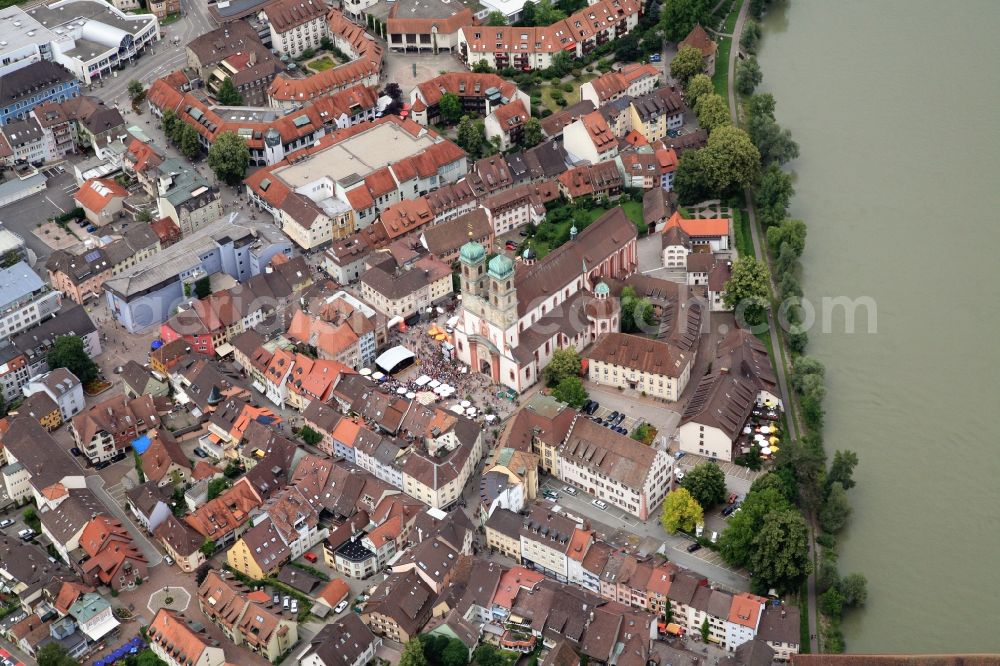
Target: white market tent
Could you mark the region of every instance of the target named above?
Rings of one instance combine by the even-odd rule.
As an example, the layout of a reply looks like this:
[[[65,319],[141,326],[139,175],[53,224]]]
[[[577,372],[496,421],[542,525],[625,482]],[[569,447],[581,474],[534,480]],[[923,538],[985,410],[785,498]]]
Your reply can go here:
[[[419,387],[423,387],[433,380],[427,375],[422,375],[414,381],[415,385]]]
[[[384,352],[376,358],[375,363],[385,374],[392,374],[406,367],[414,362],[415,356],[411,351],[401,345],[397,345]]]

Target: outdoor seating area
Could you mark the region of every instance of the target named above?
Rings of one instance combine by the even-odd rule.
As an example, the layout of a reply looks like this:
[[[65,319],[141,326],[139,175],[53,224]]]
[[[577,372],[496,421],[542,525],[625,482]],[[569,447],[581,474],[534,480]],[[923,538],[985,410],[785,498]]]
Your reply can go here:
[[[776,454],[780,450],[779,445],[781,441],[779,421],[781,414],[781,409],[770,401],[756,404],[735,445],[740,455],[746,455],[755,449],[760,457],[765,460]]]
[[[128,642],[116,649],[106,656],[92,663],[92,666],[109,666],[119,661],[123,660],[130,655],[134,655],[148,647],[141,637],[136,636]]]

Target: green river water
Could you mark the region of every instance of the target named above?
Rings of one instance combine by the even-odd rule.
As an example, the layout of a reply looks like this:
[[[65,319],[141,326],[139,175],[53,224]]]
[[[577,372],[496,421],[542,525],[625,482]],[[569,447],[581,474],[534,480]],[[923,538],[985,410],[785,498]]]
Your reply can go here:
[[[790,214],[809,223],[804,279],[805,294],[818,305],[823,297],[871,297],[877,306],[877,332],[870,335],[862,313],[853,334],[846,334],[842,315],[819,320],[810,334],[810,353],[826,363],[828,380],[826,449],[853,448],[861,458],[851,496],[855,514],[840,541],[840,572],[863,571],[869,580],[869,605],[845,618],[844,631],[850,652],[1000,652],[1000,434],[1000,127],[1000,2],[993,0],[792,0],[766,17],[759,57],[765,80],[759,90],[776,95],[778,121],[792,131],[802,150],[793,165],[797,191]]]

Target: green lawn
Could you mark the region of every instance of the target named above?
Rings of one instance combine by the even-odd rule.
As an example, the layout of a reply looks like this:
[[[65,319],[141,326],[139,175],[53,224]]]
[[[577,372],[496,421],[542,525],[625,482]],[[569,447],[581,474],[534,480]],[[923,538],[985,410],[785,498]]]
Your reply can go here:
[[[334,60],[328,54],[314,59],[305,66],[315,72],[322,72],[333,68],[336,64]]]
[[[721,37],[718,43],[715,72],[713,76],[713,82],[716,92],[726,100],[728,105],[728,71],[729,61],[732,39],[728,37]]]
[[[751,232],[749,224],[749,218],[743,210],[739,209],[734,209],[734,232],[736,248],[740,256],[755,256],[755,251],[753,245]]]
[[[538,87],[541,93],[542,106],[555,113],[580,101],[580,86],[598,77],[599,72],[583,72],[580,77],[572,81],[574,87],[572,92],[566,92],[561,90],[562,83],[555,84],[561,91],[566,102],[565,106],[560,106],[553,98],[551,94],[554,88],[553,83],[546,83]]]
[[[640,235],[647,233],[647,225],[643,222],[642,203],[629,200],[619,204],[629,218],[635,224]],[[567,219],[561,222],[554,222],[546,221],[541,224],[552,228],[551,237],[558,239],[567,236],[570,228],[574,223],[572,219]],[[548,241],[539,240],[537,234],[530,239],[531,245],[539,260],[559,246],[554,246]],[[611,208],[606,206],[587,207],[586,213],[588,224],[593,222]],[[524,246],[524,240],[520,244]]]

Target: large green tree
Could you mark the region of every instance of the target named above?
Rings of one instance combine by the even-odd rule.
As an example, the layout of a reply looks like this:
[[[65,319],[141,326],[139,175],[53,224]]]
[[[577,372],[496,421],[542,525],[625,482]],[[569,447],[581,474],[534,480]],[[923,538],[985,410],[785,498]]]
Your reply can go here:
[[[134,105],[141,101],[144,96],[145,98],[145,90],[141,82],[133,79],[127,84],[127,93],[133,105]]]
[[[399,666],[429,666],[424,654],[423,645],[419,638],[414,638],[407,642],[400,657]]]
[[[763,164],[782,164],[796,158],[799,153],[798,145],[791,137],[790,131],[779,126],[775,119],[776,102],[771,94],[759,94],[751,96],[747,105],[747,131],[751,139],[760,152]]]
[[[858,463],[858,457],[855,452],[848,450],[837,450],[834,455],[827,478],[827,481],[831,488],[833,483],[840,483],[845,491],[855,486],[855,482],[853,479],[853,471]]]
[[[714,85],[710,77],[704,73],[698,73],[691,77],[688,81],[684,89],[685,99],[688,105],[697,112],[697,106],[702,96],[707,95],[715,94],[715,90]]]
[[[463,642],[452,637],[448,642],[442,653],[441,660],[441,666],[466,666],[469,661],[469,653],[468,649]]]
[[[239,91],[234,84],[231,78],[225,77],[219,87],[216,97],[220,105],[227,106],[241,106],[245,103],[243,95]]]
[[[558,400],[566,403],[575,408],[583,407],[589,397],[580,377],[566,377],[560,381],[558,385],[552,391],[552,395]]]
[[[714,3],[710,0],[666,0],[662,8],[660,25],[668,41],[677,42],[682,41],[696,25],[706,23],[710,17]]]
[[[820,525],[824,531],[835,534],[841,531],[846,524],[851,512],[851,508],[843,485],[839,481],[831,484],[819,514]]]
[[[476,648],[473,655],[474,660],[477,666],[504,666],[508,663],[506,659],[495,646],[485,643],[483,643]]]
[[[739,62],[737,66],[735,80],[735,85],[738,92],[744,95],[749,95],[753,93],[757,86],[761,83],[763,76],[760,66],[755,57],[751,57],[747,59]]]
[[[687,150],[680,157],[674,180],[674,189],[677,194],[679,202],[684,205],[695,204],[710,198],[714,195],[714,190],[710,182],[709,165],[710,157],[705,149],[698,150]]]
[[[478,158],[482,153],[486,143],[484,122],[471,116],[464,116],[458,126],[456,142],[473,158]]]
[[[560,7],[553,4],[552,0],[538,0],[534,9],[535,17],[535,25],[544,26],[548,26],[566,18],[568,13]]]
[[[540,122],[537,118],[529,118],[524,124],[520,142],[520,146],[524,148],[531,148],[541,143],[544,139]]]
[[[78,666],[79,662],[70,656],[67,650],[58,643],[53,641],[42,647],[35,656],[38,666]]]
[[[715,92],[701,95],[697,100],[696,113],[700,126],[710,133],[718,127],[731,124],[731,118],[728,106],[723,98]]]
[[[797,590],[799,584],[811,571],[808,541],[809,535],[806,523],[800,512],[795,509],[786,509],[767,513],[752,541],[749,559],[749,569],[763,584],[784,591]]]
[[[620,61],[631,62],[639,60],[642,55],[639,45],[639,35],[635,32],[633,32],[615,41],[615,58]]]
[[[629,333],[644,331],[655,322],[653,307],[648,299],[638,297],[633,287],[629,286],[622,289],[621,300],[621,331]]]
[[[707,462],[698,465],[687,472],[681,484],[706,511],[726,499],[726,486],[725,475],[715,462]]]
[[[490,26],[504,26],[508,25],[506,17],[502,12],[494,10],[489,13],[486,18],[485,25]]]
[[[696,74],[704,72],[704,56],[700,50],[692,46],[685,46],[680,48],[670,63],[670,70],[671,76],[679,82],[682,87]]]
[[[819,597],[819,607],[823,615],[832,620],[839,620],[841,616],[844,603],[844,597],[836,587],[831,587]]]
[[[756,326],[765,322],[769,305],[770,281],[769,271],[766,264],[750,256],[738,257],[732,267],[731,278],[725,285],[724,300],[727,307],[736,310],[748,325]]]
[[[438,105],[441,115],[448,124],[453,124],[457,122],[461,119],[463,111],[461,100],[455,93],[447,92],[441,95]]]
[[[549,387],[553,387],[557,385],[564,379],[568,377],[579,377],[582,367],[582,362],[579,353],[572,347],[563,348],[555,350],[549,362],[545,367],[544,372],[546,383]]]
[[[853,573],[846,576],[840,580],[837,586],[843,596],[845,605],[853,607],[861,606],[865,604],[867,599],[867,581],[865,575],[858,573]]]
[[[233,132],[223,132],[216,138],[208,152],[208,164],[218,178],[229,185],[236,185],[242,181],[249,166],[249,150],[244,139]]]
[[[755,54],[762,34],[760,24],[756,20],[750,19],[745,22],[740,39],[740,46],[743,51],[749,54]]]
[[[702,507],[686,488],[681,487],[674,490],[668,494],[663,503],[661,511],[661,525],[666,532],[673,534],[678,531],[693,532],[696,526],[703,522],[703,511]]]
[[[759,219],[765,227],[777,225],[784,219],[791,199],[794,193],[791,176],[775,164],[770,164],[764,169],[755,192],[755,199]]]
[[[738,567],[745,567],[749,562],[755,536],[762,526],[764,518],[771,511],[787,509],[791,506],[782,492],[775,488],[765,488],[748,494],[743,503],[740,511],[732,515],[726,528],[720,536],[718,542],[719,552],[728,564]]]
[[[202,149],[197,130],[192,126],[185,123],[180,125],[178,144],[181,153],[187,158],[192,159],[199,155]]]
[[[710,182],[716,192],[721,195],[736,189],[743,189],[752,186],[759,177],[761,162],[760,153],[744,130],[730,125],[722,125],[715,128],[710,134],[706,148],[708,159]]]
[[[785,219],[779,225],[768,228],[766,235],[770,251],[774,255],[780,253],[782,247],[787,246],[796,258],[800,257],[804,249],[807,232],[807,228],[804,222],[800,220]]]
[[[46,356],[46,361],[50,369],[66,368],[85,384],[98,378],[99,372],[98,367],[86,352],[82,338],[75,336],[61,336],[56,338],[54,344]]]

